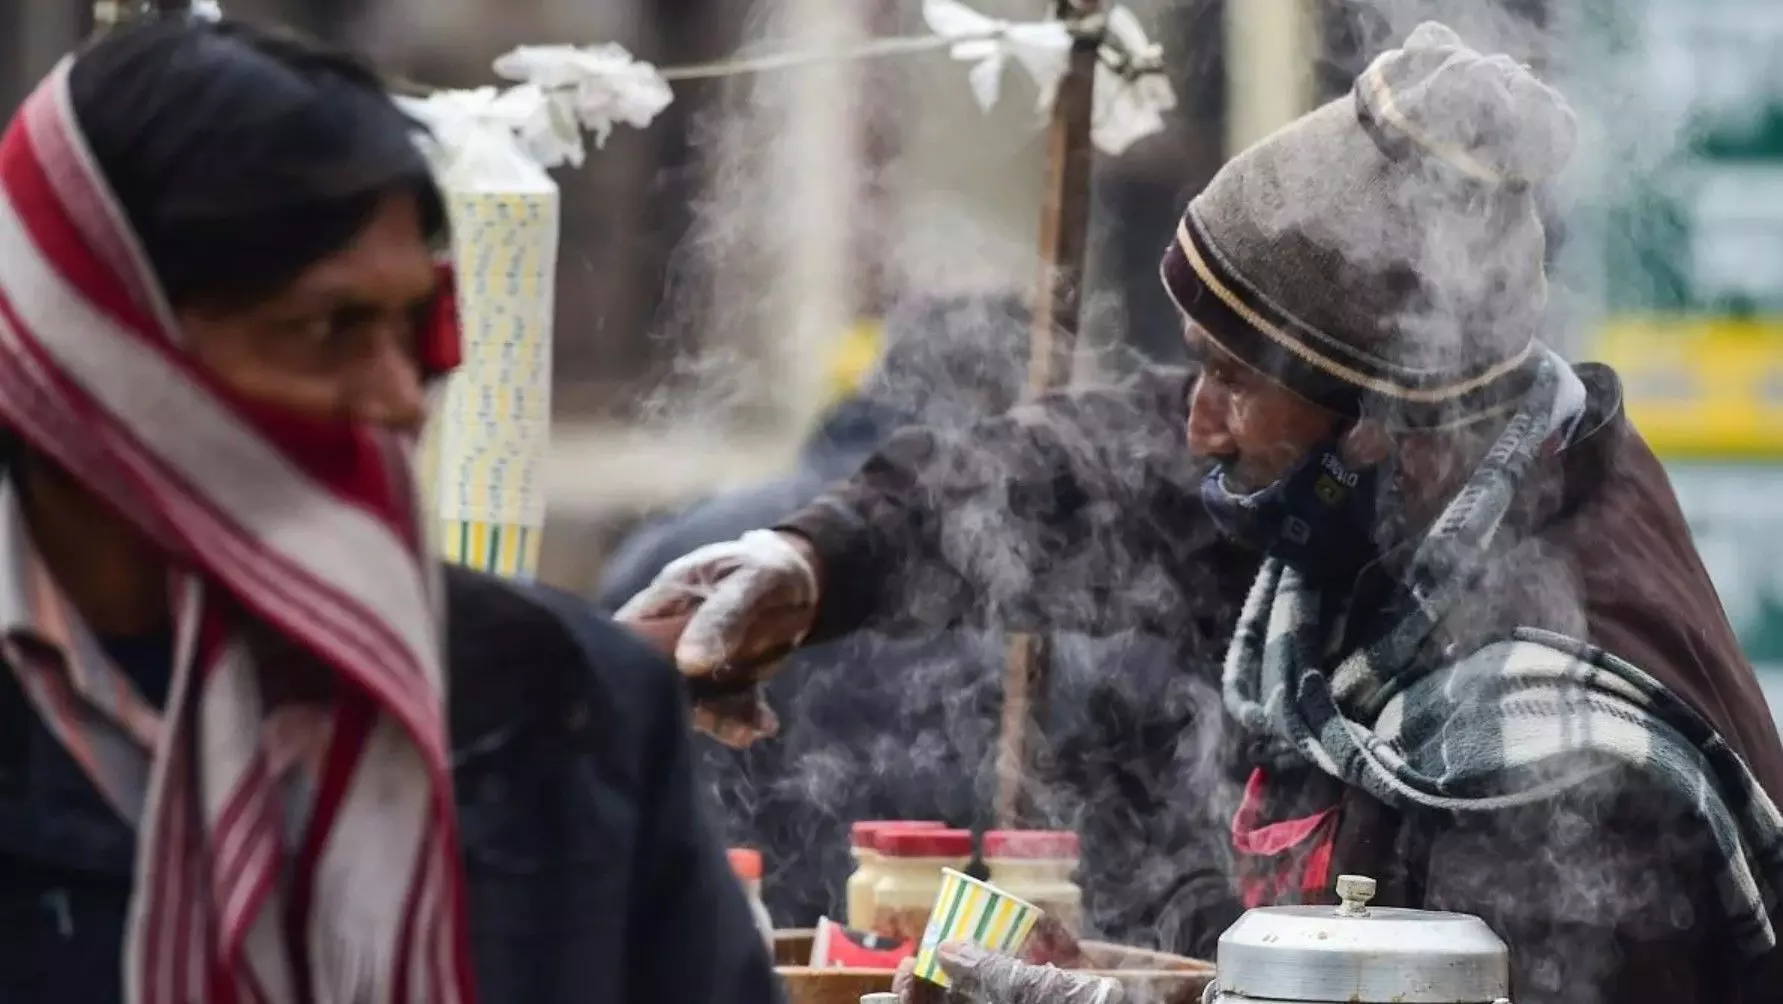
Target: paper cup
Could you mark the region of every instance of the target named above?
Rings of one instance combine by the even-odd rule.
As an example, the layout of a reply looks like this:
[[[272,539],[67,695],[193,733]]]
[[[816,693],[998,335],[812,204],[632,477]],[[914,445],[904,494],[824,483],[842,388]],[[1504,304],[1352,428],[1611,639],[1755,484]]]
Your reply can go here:
[[[1038,908],[1000,889],[951,869],[943,869],[941,891],[927,923],[916,958],[914,975],[942,987],[948,986],[948,979],[936,957],[936,948],[944,942],[970,942],[998,954],[1018,955],[1043,914]]]
[[[425,501],[438,523],[443,554],[446,560],[512,579],[530,580],[537,575],[546,501],[546,466],[550,450],[553,330],[559,239],[559,202],[555,186],[540,172],[535,179],[511,179],[492,188],[487,180],[464,180],[450,191],[450,205],[464,358],[444,389],[423,455]]]
[[[511,579],[531,581],[537,575],[542,529],[535,526],[449,520],[442,520],[440,543],[446,560],[475,569]]]

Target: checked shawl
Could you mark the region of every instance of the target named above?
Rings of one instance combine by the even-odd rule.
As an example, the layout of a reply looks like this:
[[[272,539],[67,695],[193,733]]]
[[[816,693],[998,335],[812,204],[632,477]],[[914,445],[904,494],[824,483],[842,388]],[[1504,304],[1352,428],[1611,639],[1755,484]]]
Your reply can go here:
[[[1431,634],[1464,593],[1476,586],[1490,545],[1532,463],[1568,421],[1569,405],[1582,391],[1565,363],[1551,354],[1541,361],[1533,387],[1483,460],[1416,549],[1402,583],[1407,599],[1399,617],[1377,642],[1327,662],[1318,588],[1276,558],[1266,561],[1251,590],[1225,661],[1224,699],[1230,713],[1279,762],[1305,762],[1395,808],[1421,808],[1453,813],[1487,812],[1541,802],[1612,769],[1633,769],[1690,807],[1715,842],[1721,861],[1718,890],[1736,942],[1747,954],[1762,954],[1777,943],[1770,915],[1783,884],[1783,817],[1740,758],[1704,718],[1640,668],[1587,643],[1548,631],[1523,627],[1470,653],[1426,659]]]

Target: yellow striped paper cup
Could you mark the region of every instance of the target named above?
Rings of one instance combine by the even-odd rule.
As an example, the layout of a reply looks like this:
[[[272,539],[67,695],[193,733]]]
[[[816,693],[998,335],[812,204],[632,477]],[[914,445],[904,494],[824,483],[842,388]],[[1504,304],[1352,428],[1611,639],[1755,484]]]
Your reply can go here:
[[[541,528],[519,524],[496,524],[478,521],[442,520],[440,540],[444,558],[451,562],[510,579],[531,580],[537,576],[540,545],[542,534]]]
[[[915,976],[943,987],[948,986],[948,979],[936,957],[936,948],[944,942],[970,942],[997,953],[1012,956],[1020,953],[1042,915],[1038,908],[988,883],[979,881],[952,869],[943,869],[941,891],[927,923],[915,961]]]

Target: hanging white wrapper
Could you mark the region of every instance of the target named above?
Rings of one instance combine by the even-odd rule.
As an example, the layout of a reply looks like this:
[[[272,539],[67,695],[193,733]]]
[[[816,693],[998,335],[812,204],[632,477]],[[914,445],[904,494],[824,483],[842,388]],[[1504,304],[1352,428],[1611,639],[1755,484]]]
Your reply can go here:
[[[569,142],[580,144],[572,121],[568,138],[561,134],[546,96],[539,88],[528,85],[499,91],[493,87],[435,92],[425,99],[397,98],[404,109],[427,125],[433,134],[430,149],[441,177],[459,185],[521,187],[527,190],[551,183],[543,169],[567,163]]]
[[[582,130],[593,132],[597,148],[603,146],[617,123],[637,128],[647,127],[674,99],[668,84],[651,64],[637,61],[620,45],[610,44],[580,48],[566,45],[521,46],[494,60],[496,74],[537,90],[545,101],[548,120],[562,146],[562,159],[546,160],[545,167],[580,166],[585,158]]]
[[[1006,65],[1012,60],[1023,68],[1039,89],[1041,110],[1050,109],[1059,85],[1068,70],[1072,40],[1066,24],[1056,21],[1014,23],[990,18],[954,0],[924,0],[923,17],[930,30],[944,39],[961,39],[948,50],[954,59],[975,64],[969,72],[969,81],[981,110],[989,111],[1000,98],[1001,79]]]
[[[434,133],[430,149],[450,210],[463,340],[463,364],[451,377],[422,449],[422,489],[436,518],[440,544],[446,559],[511,578],[530,579],[536,575],[545,513],[545,463],[549,445],[552,340],[556,265],[559,252],[559,189],[532,153],[528,136],[543,129],[542,96],[517,87],[501,94],[488,87],[477,91],[437,93],[424,100],[402,99],[403,106]]]
[[[1162,131],[1165,125],[1163,114],[1175,108],[1177,103],[1173,88],[1162,70],[1162,46],[1148,40],[1136,16],[1127,7],[1117,6],[1108,11],[1106,30],[1122,69],[1111,67],[1106,59],[1098,64],[1092,116],[1092,141],[1099,150],[1111,155],[1119,155],[1138,140]]]
[[[988,17],[955,0],[924,0],[923,15],[930,30],[944,39],[960,39],[949,50],[954,59],[974,64],[968,76],[980,108],[989,111],[999,99],[1002,73],[1011,60],[1022,66],[1039,88],[1041,110],[1050,110],[1069,65],[1073,30],[1063,21],[1009,22]],[[1139,139],[1163,130],[1163,114],[1177,105],[1173,89],[1162,71],[1161,48],[1147,39],[1137,18],[1127,8],[1117,6],[1107,12],[1105,48],[1123,68],[1115,69],[1104,60],[1098,63],[1091,140],[1100,151],[1117,156]]]

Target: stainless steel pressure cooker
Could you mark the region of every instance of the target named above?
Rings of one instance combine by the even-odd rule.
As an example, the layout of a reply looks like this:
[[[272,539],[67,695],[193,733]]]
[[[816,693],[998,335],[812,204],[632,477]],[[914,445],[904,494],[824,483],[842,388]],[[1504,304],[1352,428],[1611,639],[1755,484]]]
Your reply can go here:
[[[1284,1004],[1288,1002],[1328,1002],[1332,1004],[1508,1004],[1509,967],[1507,946],[1479,918],[1464,914],[1368,906],[1377,889],[1373,878],[1345,874],[1336,880],[1340,906],[1263,907],[1249,910],[1218,939],[1216,979],[1203,996],[1203,1004]]]

